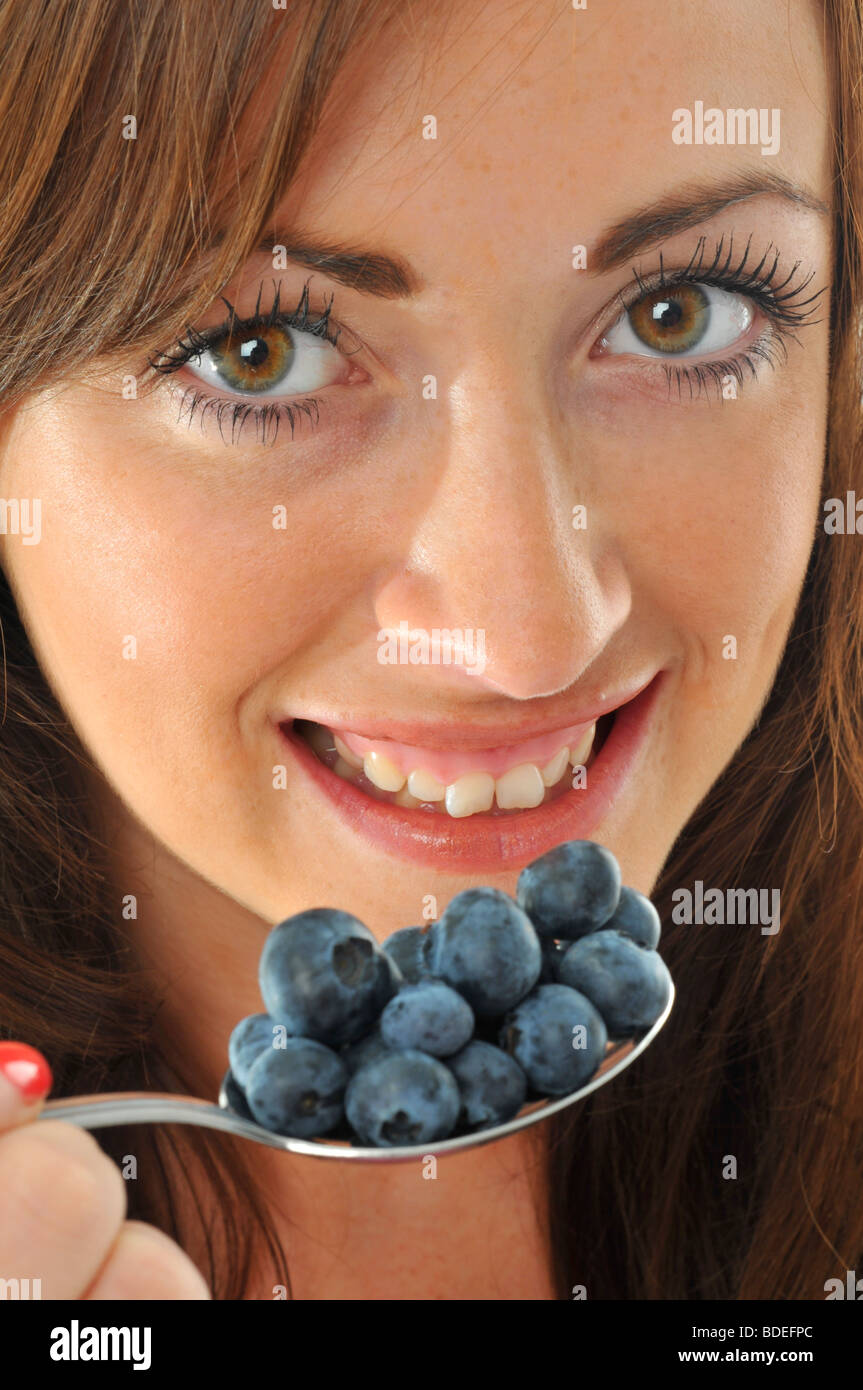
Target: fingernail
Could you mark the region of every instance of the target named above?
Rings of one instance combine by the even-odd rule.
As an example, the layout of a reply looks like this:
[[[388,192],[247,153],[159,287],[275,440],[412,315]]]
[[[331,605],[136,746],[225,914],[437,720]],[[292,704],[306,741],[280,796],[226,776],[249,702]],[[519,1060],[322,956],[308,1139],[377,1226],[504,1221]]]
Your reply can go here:
[[[0,1042],[0,1074],[15,1087],[26,1102],[31,1103],[43,1098],[49,1093],[53,1083],[52,1073],[46,1060],[41,1053],[29,1045],[17,1042]]]

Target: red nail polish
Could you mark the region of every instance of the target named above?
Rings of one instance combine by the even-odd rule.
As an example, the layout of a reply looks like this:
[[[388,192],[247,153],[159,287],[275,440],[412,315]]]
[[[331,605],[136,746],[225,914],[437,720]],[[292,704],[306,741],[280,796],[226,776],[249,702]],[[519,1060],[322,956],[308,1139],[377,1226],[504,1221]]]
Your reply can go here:
[[[52,1073],[46,1060],[40,1052],[28,1045],[17,1042],[0,1042],[0,1072],[14,1085],[18,1088],[27,1100],[33,1101],[47,1095],[53,1083]]]

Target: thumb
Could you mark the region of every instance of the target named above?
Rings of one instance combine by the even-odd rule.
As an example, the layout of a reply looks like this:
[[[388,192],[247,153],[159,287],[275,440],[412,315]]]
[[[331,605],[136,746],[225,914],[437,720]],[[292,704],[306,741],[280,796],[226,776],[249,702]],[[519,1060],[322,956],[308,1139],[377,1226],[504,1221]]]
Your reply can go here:
[[[53,1083],[52,1075],[47,1062],[40,1052],[25,1043],[2,1041],[0,1045],[0,1132],[30,1121],[37,1117]]]

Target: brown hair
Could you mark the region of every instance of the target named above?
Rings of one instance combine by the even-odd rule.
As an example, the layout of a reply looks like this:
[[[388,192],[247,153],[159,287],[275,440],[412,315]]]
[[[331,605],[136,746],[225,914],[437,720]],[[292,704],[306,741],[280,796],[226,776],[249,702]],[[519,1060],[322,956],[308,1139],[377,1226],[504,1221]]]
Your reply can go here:
[[[860,1042],[863,1020],[863,548],[856,536],[830,535],[819,525],[792,631],[770,697],[749,737],[693,816],[670,855],[653,895],[665,925],[662,952],[679,987],[672,1016],[651,1050],[611,1086],[552,1120],[552,1230],[560,1286],[586,1285],[590,1298],[667,1299],[824,1299],[826,1279],[863,1267],[863,1077]],[[827,0],[823,7],[833,106],[835,241],[828,434],[822,497],[863,494],[863,10],[859,0]],[[781,889],[781,931],[767,937],[752,928],[671,926],[672,892],[697,880],[721,889],[757,884]],[[728,1156],[736,1158],[736,1177],[725,1177]]]
[[[677,1003],[665,1031],[636,1066],[587,1101],[548,1122],[552,1235],[560,1297],[582,1283],[591,1298],[823,1298],[825,1279],[862,1265],[863,1088],[858,1049],[863,1023],[863,949],[855,931],[863,906],[863,615],[863,547],[819,529],[792,633],[771,694],[755,729],[689,823],[671,855],[654,894],[666,924],[663,950],[678,985]],[[402,0],[300,0],[283,13],[269,7],[147,0],[135,7],[103,0],[0,0],[0,271],[0,427],[25,395],[68,378],[70,362],[84,368],[194,321],[251,253],[300,161],[341,63],[409,8]],[[0,756],[0,1034],[40,1047],[55,1069],[55,1095],[114,1089],[194,1090],[188,1071],[160,1052],[153,1033],[157,1003],[121,935],[86,790],[90,761],[35,661],[7,584],[0,582],[4,669]],[[863,8],[860,0],[823,0],[834,104],[836,248],[825,496],[863,495],[860,311],[863,202]],[[100,1135],[108,1153],[134,1152],[160,1178],[129,1185],[130,1215],[153,1221],[182,1242],[192,1240],[202,1180],[217,1197],[220,1225],[205,1232],[214,1297],[243,1297],[262,1241],[273,1259],[273,1283],[290,1284],[283,1253],[274,1243],[241,1146],[201,1130],[146,1128]],[[698,878],[715,887],[757,883],[782,888],[782,929],[777,935],[670,926],[671,891]],[[233,136],[273,53],[279,25],[291,23],[291,58],[260,146],[241,167]],[[215,171],[228,172],[221,209],[211,190]],[[130,112],[138,122],[138,140],[118,136]],[[722,1178],[726,1155],[737,1158],[737,1180]],[[213,226],[224,220],[228,231],[214,252]]]

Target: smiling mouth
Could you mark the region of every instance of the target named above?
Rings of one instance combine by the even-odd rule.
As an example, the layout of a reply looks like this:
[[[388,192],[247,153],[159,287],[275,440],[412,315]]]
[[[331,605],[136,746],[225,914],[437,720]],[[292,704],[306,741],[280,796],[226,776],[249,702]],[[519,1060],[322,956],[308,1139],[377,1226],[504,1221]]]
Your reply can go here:
[[[577,768],[590,769],[612,728],[616,711],[612,711],[589,726],[574,726],[515,747],[457,753],[426,752],[382,739],[372,740],[345,731],[337,732],[310,720],[296,719],[282,726],[285,733],[300,739],[329,771],[375,801],[448,819],[507,815],[545,805],[572,790]]]

